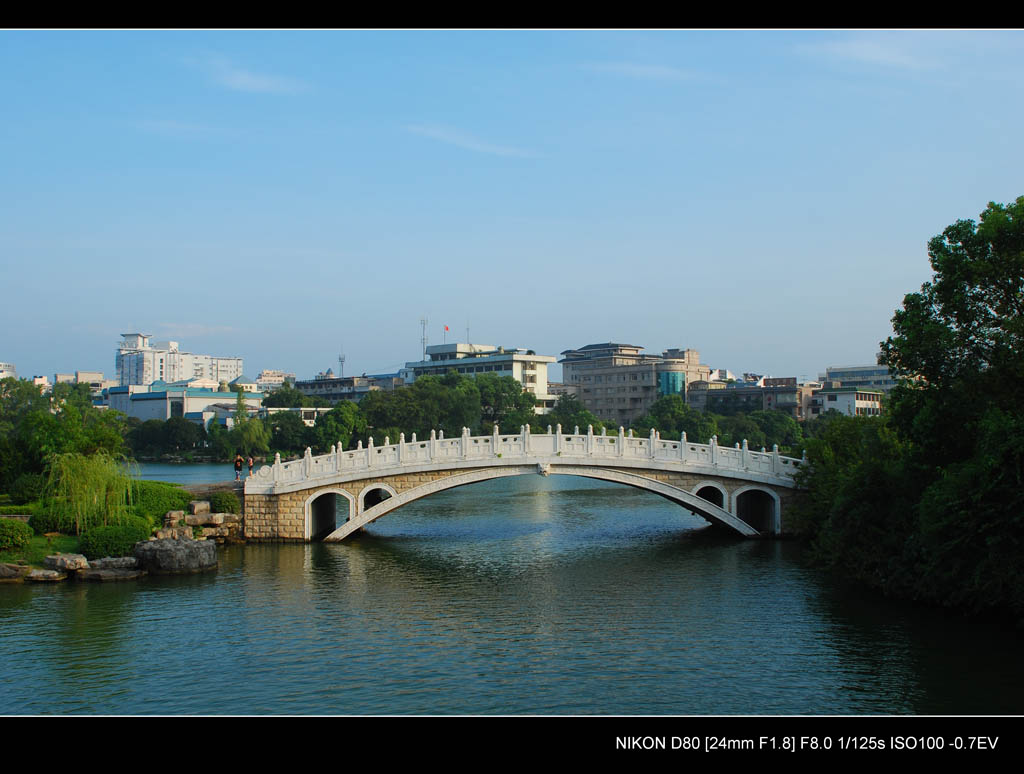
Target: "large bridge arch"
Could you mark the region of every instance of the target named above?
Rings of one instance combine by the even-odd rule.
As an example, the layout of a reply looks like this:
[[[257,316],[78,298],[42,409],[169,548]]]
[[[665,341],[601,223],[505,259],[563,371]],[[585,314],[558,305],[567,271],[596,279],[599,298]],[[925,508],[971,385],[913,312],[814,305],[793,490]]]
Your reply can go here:
[[[781,499],[777,492],[766,486],[753,484],[740,487],[733,492],[731,511],[744,521],[760,531],[770,532],[776,534],[781,531]],[[745,502],[749,500],[754,500],[754,502]]]
[[[332,512],[330,517],[333,523],[334,518],[333,513],[336,509],[336,502],[334,498],[341,496],[348,502],[348,512],[347,521],[351,521],[356,513],[356,501],[352,494],[339,487],[330,487],[312,492],[305,500],[303,507],[304,529],[304,540],[311,541],[315,536],[324,532],[326,527],[318,527],[318,521],[326,519],[328,509]],[[325,504],[318,507],[318,502]]]
[[[323,540],[330,542],[341,541],[353,533],[389,513],[407,504],[439,492],[466,485],[506,477],[537,474],[572,475],[618,483],[652,492],[667,498],[710,521],[747,537],[758,536],[757,530],[725,509],[684,489],[644,476],[617,470],[586,466],[562,466],[550,465],[539,468],[536,464],[495,468],[478,469],[437,479],[396,494],[380,503],[362,511]],[[366,489],[381,488],[381,484],[371,484]]]

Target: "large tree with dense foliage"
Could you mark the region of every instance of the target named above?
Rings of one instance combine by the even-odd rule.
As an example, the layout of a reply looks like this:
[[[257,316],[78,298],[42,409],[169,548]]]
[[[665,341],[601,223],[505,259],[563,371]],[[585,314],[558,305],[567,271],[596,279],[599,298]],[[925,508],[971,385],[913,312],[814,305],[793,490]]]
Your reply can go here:
[[[894,441],[887,440],[885,423],[855,443],[846,439],[848,422],[833,422],[809,447],[810,466],[803,477],[811,492],[804,515],[805,529],[814,536],[819,556],[847,573],[892,592],[977,609],[1008,609],[1024,619],[1024,444],[1024,199],[1008,205],[989,204],[979,223],[961,219],[927,245],[934,276],[919,292],[908,294],[893,319],[894,335],[882,344],[882,362],[903,378],[890,397]]]
[[[520,427],[533,421],[535,416],[536,397],[530,392],[525,390],[520,382],[511,376],[499,376],[493,373],[485,373],[476,376],[475,382],[480,394],[482,431],[486,435],[496,423],[501,431],[518,432]]]

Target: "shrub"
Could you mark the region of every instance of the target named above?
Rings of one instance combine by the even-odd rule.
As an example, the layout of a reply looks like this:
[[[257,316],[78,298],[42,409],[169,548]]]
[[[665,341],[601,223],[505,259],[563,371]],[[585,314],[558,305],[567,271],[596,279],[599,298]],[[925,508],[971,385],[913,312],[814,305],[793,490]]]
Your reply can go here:
[[[32,528],[26,524],[17,520],[9,519],[0,519],[0,550],[8,550],[21,548],[27,545],[33,536]]]
[[[136,517],[128,517],[125,523],[121,525],[96,527],[84,533],[81,537],[79,543],[79,551],[89,559],[95,559],[110,556],[114,557],[130,555],[136,542],[147,540],[151,532],[150,526],[147,520]]]
[[[137,481],[133,487],[132,511],[136,516],[145,518],[158,525],[162,524],[164,515],[169,511],[187,509],[188,505],[192,498],[190,493],[182,489],[176,484],[153,481]]]
[[[45,507],[36,505],[33,510],[28,524],[37,534],[42,535],[51,532],[57,532],[61,531],[60,520],[58,514]]]
[[[209,497],[211,512],[218,513],[241,513],[241,504],[235,492],[231,491],[220,491],[212,493]]]
[[[27,503],[39,500],[43,493],[46,485],[46,478],[43,474],[33,473],[24,473],[14,480],[10,487],[9,492],[13,503]]]

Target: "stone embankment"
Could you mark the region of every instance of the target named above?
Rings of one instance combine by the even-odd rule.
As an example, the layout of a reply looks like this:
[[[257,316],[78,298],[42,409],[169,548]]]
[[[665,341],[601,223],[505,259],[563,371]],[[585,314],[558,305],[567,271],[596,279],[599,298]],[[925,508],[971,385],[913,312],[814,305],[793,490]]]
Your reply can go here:
[[[181,536],[199,537],[214,540],[217,544],[243,542],[243,518],[241,514],[225,513],[211,513],[209,500],[191,501],[187,515],[184,511],[171,511],[166,514],[164,520],[164,529],[157,531],[156,536],[160,538],[173,538]]]

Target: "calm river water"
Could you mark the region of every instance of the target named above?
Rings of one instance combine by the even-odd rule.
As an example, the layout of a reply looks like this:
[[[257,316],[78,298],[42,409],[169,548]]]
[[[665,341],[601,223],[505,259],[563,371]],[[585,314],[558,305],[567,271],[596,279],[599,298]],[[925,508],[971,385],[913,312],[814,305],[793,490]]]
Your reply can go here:
[[[845,590],[802,564],[797,543],[742,541],[710,533],[700,519],[651,494],[581,478],[533,476],[489,482],[442,493],[394,512],[346,544],[288,545],[255,544],[222,549],[218,573],[186,578],[148,578],[131,584],[0,585],[0,704],[6,713],[461,713],[700,714],[1021,713],[1024,709],[1024,671],[1020,663],[1021,636],[932,610],[922,610]]]

